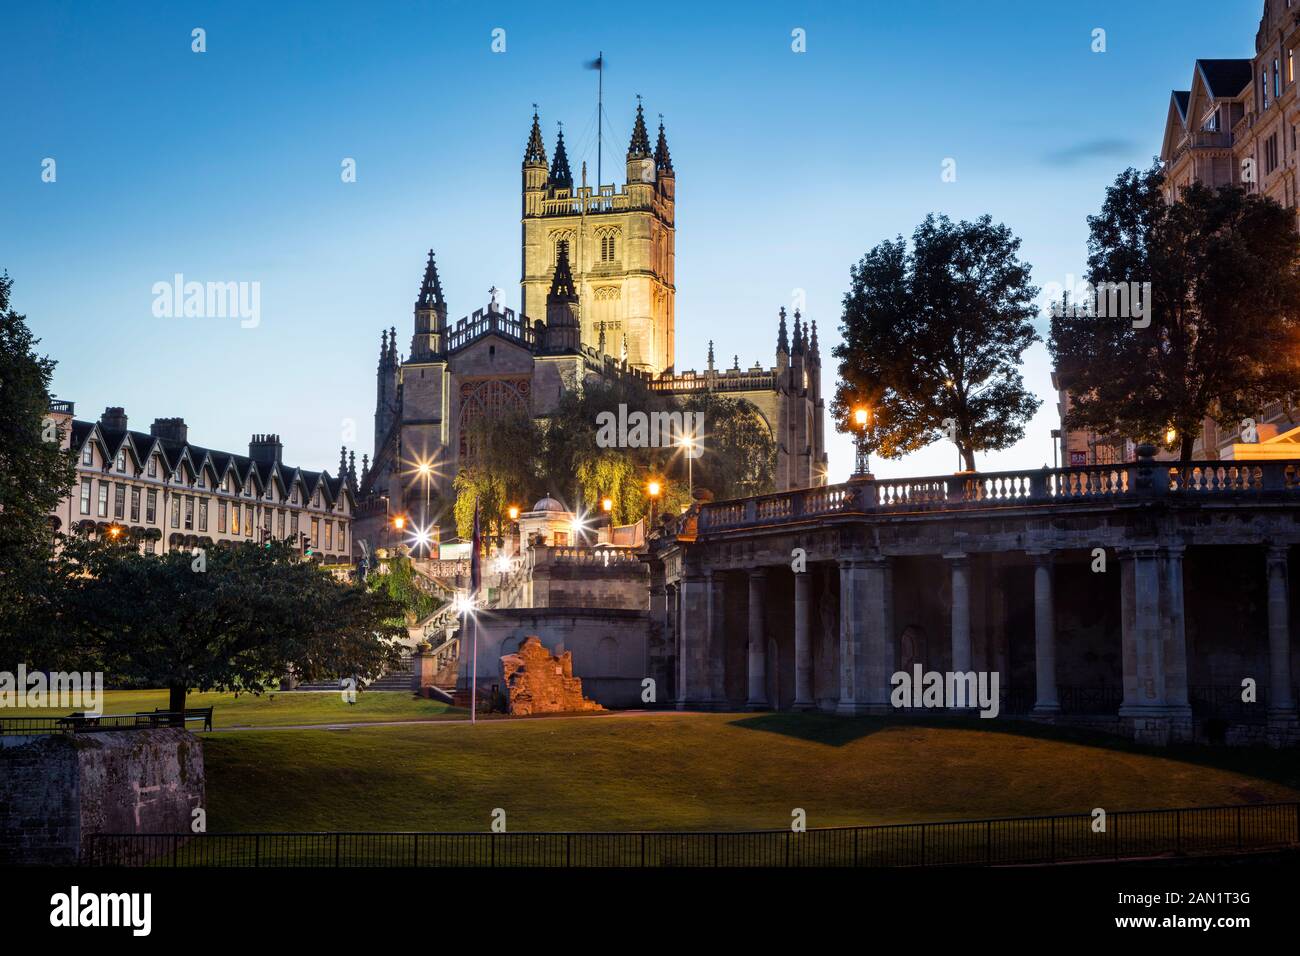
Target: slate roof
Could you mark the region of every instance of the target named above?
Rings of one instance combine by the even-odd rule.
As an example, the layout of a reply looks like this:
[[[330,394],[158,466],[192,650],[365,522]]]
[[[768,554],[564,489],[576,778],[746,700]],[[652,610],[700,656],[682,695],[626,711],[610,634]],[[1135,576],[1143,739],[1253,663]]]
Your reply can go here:
[[[1197,59],[1196,66],[1203,76],[1206,85],[1212,96],[1217,98],[1238,96],[1252,81],[1253,61],[1249,59]]]
[[[217,483],[223,482],[228,473],[233,473],[241,491],[251,474],[258,493],[263,494],[271,482],[278,479],[283,489],[290,489],[296,479],[303,485],[305,502],[320,487],[331,504],[345,491],[355,501],[355,494],[343,476],[332,477],[326,472],[306,471],[290,466],[268,462],[257,462],[247,456],[212,450],[189,443],[160,438],[144,432],[107,429],[100,423],[73,420],[71,432],[71,445],[79,454],[89,440],[98,442],[106,460],[112,461],[124,447],[134,458],[138,465],[144,464],[155,451],[161,451],[169,478],[185,463],[194,474],[206,471],[215,476]]]

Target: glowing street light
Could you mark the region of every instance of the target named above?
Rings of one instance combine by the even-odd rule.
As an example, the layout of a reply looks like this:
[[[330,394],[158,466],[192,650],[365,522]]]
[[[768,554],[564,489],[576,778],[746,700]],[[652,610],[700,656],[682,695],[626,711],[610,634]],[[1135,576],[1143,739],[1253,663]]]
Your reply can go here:
[[[662,490],[661,484],[658,480],[652,479],[647,483],[647,492],[650,498],[650,527],[654,526],[657,502]]]
[[[1168,448],[1173,448],[1178,438],[1178,433],[1175,427],[1171,425],[1167,429],[1165,435],[1165,443]]]
[[[855,469],[852,479],[870,479],[869,452],[867,446],[867,435],[871,417],[869,405],[858,405],[852,412],[853,421],[857,428],[857,432],[855,436]]]
[[[520,510],[518,506],[512,505],[508,509],[509,520],[514,521],[518,520]]]
[[[396,515],[393,520],[393,527],[398,531],[402,531],[405,527],[406,521],[405,517],[401,515]]]
[[[604,512],[609,513],[612,511],[613,503],[612,498],[606,497],[601,500],[601,507]]]

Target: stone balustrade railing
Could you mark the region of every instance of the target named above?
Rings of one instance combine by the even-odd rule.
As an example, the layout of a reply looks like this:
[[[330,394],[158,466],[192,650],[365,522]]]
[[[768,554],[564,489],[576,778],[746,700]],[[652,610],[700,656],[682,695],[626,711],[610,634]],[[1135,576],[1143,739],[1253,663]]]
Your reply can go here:
[[[1300,494],[1300,461],[1208,461],[1184,463],[1160,461],[1141,456],[1136,462],[1120,464],[894,479],[872,479],[701,505],[698,532],[764,525],[838,514],[868,514],[993,509],[998,507],[1124,501],[1160,497],[1195,498]]]
[[[531,549],[533,556],[533,566],[549,564],[579,565],[593,567],[597,566],[634,565],[641,563],[636,551],[630,548],[616,548],[610,547],[596,548],[567,546],[561,547],[536,546]]]

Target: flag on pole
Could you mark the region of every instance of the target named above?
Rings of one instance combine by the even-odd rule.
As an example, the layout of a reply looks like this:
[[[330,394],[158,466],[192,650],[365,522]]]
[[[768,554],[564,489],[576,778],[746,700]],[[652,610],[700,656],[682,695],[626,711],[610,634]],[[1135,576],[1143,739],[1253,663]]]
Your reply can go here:
[[[471,560],[470,569],[470,578],[471,600],[476,600],[481,583],[481,563],[480,554],[482,546],[482,537],[480,521],[480,509],[478,500],[476,499],[473,519]]]
[[[600,71],[603,70],[603,53],[593,60],[587,61],[584,63],[586,69],[592,69]]]

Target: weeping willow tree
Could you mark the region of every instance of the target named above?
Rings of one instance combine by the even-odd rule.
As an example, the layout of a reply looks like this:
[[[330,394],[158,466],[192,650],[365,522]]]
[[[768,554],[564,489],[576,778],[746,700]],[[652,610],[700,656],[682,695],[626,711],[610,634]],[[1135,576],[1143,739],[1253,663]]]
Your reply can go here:
[[[503,535],[510,505],[514,504],[526,509],[538,495],[539,450],[543,442],[541,431],[533,420],[523,411],[507,411],[489,418],[481,418],[467,425],[466,436],[468,453],[453,481],[455,500],[453,511],[458,533],[464,539],[471,535],[476,500],[480,511],[481,528],[485,534]]]

